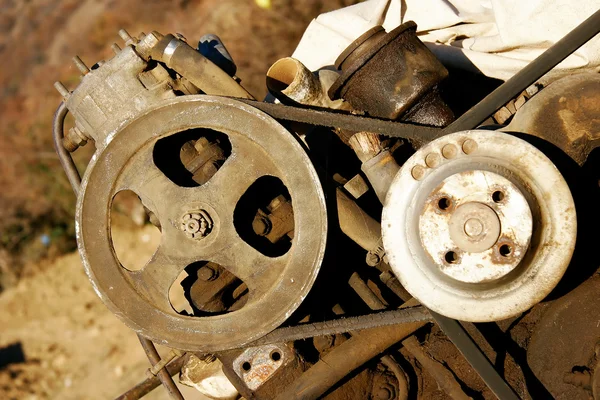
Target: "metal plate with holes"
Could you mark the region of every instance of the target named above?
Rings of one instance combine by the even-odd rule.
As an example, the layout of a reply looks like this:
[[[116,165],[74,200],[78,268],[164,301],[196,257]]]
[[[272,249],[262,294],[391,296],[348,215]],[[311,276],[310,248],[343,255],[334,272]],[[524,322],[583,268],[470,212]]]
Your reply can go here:
[[[465,131],[442,137],[421,148],[405,163],[392,184],[385,203],[382,220],[383,240],[391,266],[405,288],[424,305],[445,316],[466,321],[493,321],[516,315],[542,300],[558,284],[570,261],[576,240],[576,216],[573,200],[566,182],[551,161],[537,149],[524,141],[504,133],[488,131]]]
[[[295,354],[286,346],[282,344],[270,344],[264,346],[248,348],[235,359],[233,363],[233,368],[235,372],[244,382],[247,387],[251,390],[256,390],[265,382],[269,379],[283,366],[289,363]]]
[[[186,350],[211,351],[239,346],[261,337],[282,323],[297,308],[309,291],[318,273],[325,248],[327,224],[324,198],[318,177],[304,150],[294,137],[277,122],[262,112],[234,100],[204,96],[187,96],[168,101],[138,118],[116,133],[103,152],[95,155],[86,172],[77,204],[77,238],[85,269],[97,292],[107,306],[132,329],[156,342]],[[279,177],[289,191],[293,204],[295,230],[291,248],[282,256],[268,258],[239,238],[233,223],[233,213],[236,203],[254,181],[266,175]],[[192,128],[209,128],[226,134],[232,145],[231,155],[209,182],[198,187],[180,187],[165,177],[153,162],[152,149],[158,139]],[[200,260],[218,263],[244,281],[249,289],[249,301],[240,309],[226,314],[206,317],[192,317],[176,314],[169,301],[168,290],[180,272],[189,264]],[[157,216],[162,229],[161,244],[152,258],[142,270],[133,272],[124,269],[116,258],[110,236],[110,207],[115,194],[123,190],[131,190],[140,196],[143,204]],[[187,226],[181,218],[202,209],[205,220],[202,239],[191,237],[181,226]]]

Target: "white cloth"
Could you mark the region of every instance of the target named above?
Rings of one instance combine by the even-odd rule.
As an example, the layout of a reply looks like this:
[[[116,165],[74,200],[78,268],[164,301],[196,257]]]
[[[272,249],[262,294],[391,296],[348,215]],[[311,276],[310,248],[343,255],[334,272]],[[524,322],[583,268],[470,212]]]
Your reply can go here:
[[[338,55],[355,39],[371,27],[381,25],[388,31],[409,20],[416,21],[420,38],[444,64],[458,68],[480,72],[488,76],[505,80],[509,78],[600,8],[600,0],[369,0],[355,5],[321,15],[311,22],[293,55],[313,71],[333,64]],[[581,69],[592,69],[600,66],[600,34],[578,50],[561,63],[544,81]]]

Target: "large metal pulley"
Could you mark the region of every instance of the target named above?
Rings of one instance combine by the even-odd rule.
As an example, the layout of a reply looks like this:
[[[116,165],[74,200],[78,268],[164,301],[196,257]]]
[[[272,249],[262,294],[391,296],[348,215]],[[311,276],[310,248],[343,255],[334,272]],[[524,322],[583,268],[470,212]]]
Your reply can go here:
[[[105,304],[131,328],[154,341],[181,349],[209,351],[240,346],[264,335],[286,320],[308,293],[318,273],[324,252],[327,222],[323,193],[317,175],[304,150],[294,137],[277,122],[262,112],[233,100],[203,96],[185,96],[167,102],[139,117],[116,133],[105,149],[95,156],[85,175],[77,207],[77,238],[86,271]],[[283,254],[264,254],[240,237],[234,218],[237,202],[256,181],[266,176],[279,178],[288,191],[293,209],[294,229],[290,248]],[[155,145],[159,140],[193,128],[209,129],[225,134],[231,145],[231,153],[210,179],[202,185],[186,187],[176,184],[158,168],[153,157]],[[177,313],[168,299],[169,288],[186,266],[199,261],[214,263],[243,281],[248,289],[248,299],[241,308],[220,315],[188,316]],[[129,271],[121,265],[115,255],[110,235],[110,210],[115,194],[129,189],[138,195],[161,229],[161,244],[149,262],[140,271]]]
[[[505,133],[490,131],[466,131],[444,136],[419,149],[403,166],[393,182],[387,196],[382,221],[384,247],[393,270],[407,290],[426,306],[439,313],[455,319],[479,322],[504,319],[526,310],[547,296],[563,276],[573,253],[576,236],[576,215],[572,196],[561,174],[548,158],[527,142]]]

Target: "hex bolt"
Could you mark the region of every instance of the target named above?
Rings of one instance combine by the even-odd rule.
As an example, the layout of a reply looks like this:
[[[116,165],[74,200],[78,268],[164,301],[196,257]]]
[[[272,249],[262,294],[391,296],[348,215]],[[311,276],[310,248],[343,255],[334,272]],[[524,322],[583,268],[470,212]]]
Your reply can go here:
[[[87,66],[81,59],[79,56],[74,56],[72,59],[72,60],[75,65],[83,75],[85,75],[90,72],[90,70]]]
[[[198,211],[191,211],[187,213],[182,217],[181,222],[181,228],[186,235],[190,238],[199,240],[207,236],[211,232],[213,224],[208,213],[202,210]]]
[[[64,99],[65,97],[65,99],[69,97],[71,93],[70,92],[60,81],[58,81],[54,83],[54,85],[55,89],[61,94]]]

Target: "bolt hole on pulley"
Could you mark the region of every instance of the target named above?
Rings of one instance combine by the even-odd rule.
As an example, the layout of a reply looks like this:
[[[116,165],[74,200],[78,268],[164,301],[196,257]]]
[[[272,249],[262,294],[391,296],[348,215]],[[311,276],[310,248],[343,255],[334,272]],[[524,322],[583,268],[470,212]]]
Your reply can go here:
[[[439,199],[438,204],[438,208],[442,211],[447,211],[452,206],[452,202],[449,198],[445,197],[443,197]]]
[[[454,264],[458,262],[459,261],[459,257],[457,253],[453,251],[450,251],[446,253],[444,257],[446,262],[450,264]]]
[[[511,246],[507,244],[503,244],[499,246],[499,252],[501,256],[506,257],[510,256],[512,252],[513,251]]]
[[[497,190],[492,193],[492,198],[495,203],[499,203],[503,201],[505,197],[505,194],[501,191]]]

